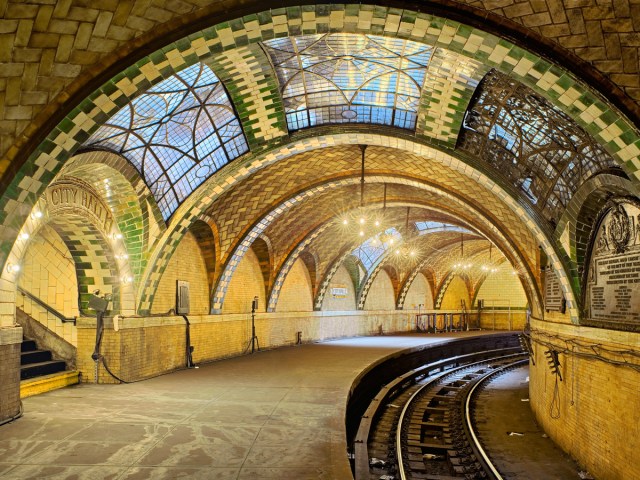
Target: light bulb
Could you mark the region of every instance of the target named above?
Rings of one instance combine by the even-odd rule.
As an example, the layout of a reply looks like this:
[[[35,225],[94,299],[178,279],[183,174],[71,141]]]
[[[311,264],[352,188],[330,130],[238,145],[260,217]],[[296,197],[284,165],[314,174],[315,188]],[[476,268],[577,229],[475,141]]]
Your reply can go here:
[[[366,221],[364,217],[362,217],[359,219],[359,223],[361,224],[365,224]]]
[[[8,273],[15,273],[19,272],[20,268],[20,265],[16,264],[13,264],[9,263],[6,268]]]
[[[29,234],[25,232],[21,234],[20,235],[20,239],[23,240],[27,240],[29,238]]]
[[[342,223],[344,224],[342,225],[348,225],[348,220],[346,219],[344,219]]]
[[[364,236],[364,231],[360,230],[359,233],[359,234],[361,237]]]
[[[389,242],[392,246],[394,242],[394,240],[392,237],[389,241]]]
[[[375,226],[379,226],[380,225],[380,221],[378,220],[375,221]]]
[[[42,218],[43,214],[41,211],[37,210],[34,212],[33,213],[33,217],[38,219]]]

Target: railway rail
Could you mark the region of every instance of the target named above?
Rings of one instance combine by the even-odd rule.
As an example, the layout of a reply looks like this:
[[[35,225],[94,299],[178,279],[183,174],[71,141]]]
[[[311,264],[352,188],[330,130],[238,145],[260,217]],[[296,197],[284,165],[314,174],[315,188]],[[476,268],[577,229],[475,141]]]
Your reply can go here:
[[[495,375],[528,362],[526,354],[518,348],[504,348],[458,356],[425,365],[404,374],[385,385],[369,406],[359,427],[355,442],[354,474],[356,480],[406,480],[501,479],[500,474],[478,441],[472,422],[473,396],[484,381]]]

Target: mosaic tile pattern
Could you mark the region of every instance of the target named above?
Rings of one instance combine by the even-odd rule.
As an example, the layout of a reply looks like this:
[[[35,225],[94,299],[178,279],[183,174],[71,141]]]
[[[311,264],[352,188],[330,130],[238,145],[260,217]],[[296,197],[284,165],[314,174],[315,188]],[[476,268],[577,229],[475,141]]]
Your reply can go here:
[[[283,34],[312,33],[318,31],[365,31],[378,34],[395,35],[425,42],[460,54],[509,74],[543,94],[584,126],[622,162],[635,181],[638,177],[640,145],[636,130],[594,94],[561,69],[504,41],[457,23],[422,14],[356,5],[281,9],[212,27],[151,55],[116,77],[74,111],[48,137],[17,176],[3,197],[0,214],[3,243],[0,249],[4,263],[27,213],[37,197],[61,165],[94,128],[110,114],[142,90],[179,69],[211,55]],[[153,265],[148,276],[157,277],[164,267]],[[180,220],[178,230],[186,228],[189,224]],[[148,300],[146,286],[142,297]],[[167,258],[164,252],[158,254],[160,258]],[[243,125],[245,131],[251,126]]]

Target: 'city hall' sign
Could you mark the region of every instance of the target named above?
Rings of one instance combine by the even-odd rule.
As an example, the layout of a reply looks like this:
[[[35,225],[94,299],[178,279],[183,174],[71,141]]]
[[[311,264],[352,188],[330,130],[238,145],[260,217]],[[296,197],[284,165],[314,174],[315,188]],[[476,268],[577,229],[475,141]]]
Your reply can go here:
[[[587,318],[596,322],[613,326],[618,325],[623,328],[627,326],[640,326],[640,209],[637,205],[621,200],[612,203],[602,220],[593,242],[587,282]]]
[[[75,179],[71,180],[65,179],[50,186],[46,192],[46,196],[50,215],[54,216],[57,214],[71,211],[71,212],[82,215],[90,215],[95,219],[95,223],[102,229],[102,231],[108,234],[113,226],[114,219],[109,208],[92,189],[89,185]]]

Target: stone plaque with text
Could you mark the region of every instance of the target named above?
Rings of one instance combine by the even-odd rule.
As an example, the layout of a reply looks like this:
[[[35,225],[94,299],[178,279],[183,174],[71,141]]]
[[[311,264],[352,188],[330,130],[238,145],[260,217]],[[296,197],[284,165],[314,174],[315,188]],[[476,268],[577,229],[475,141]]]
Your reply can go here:
[[[545,311],[563,311],[563,303],[564,297],[562,292],[561,285],[555,273],[551,267],[547,267],[545,271],[545,286],[544,295]]]
[[[587,285],[587,319],[609,326],[640,325],[640,208],[633,204],[625,202],[616,202],[603,219],[594,240]]]

